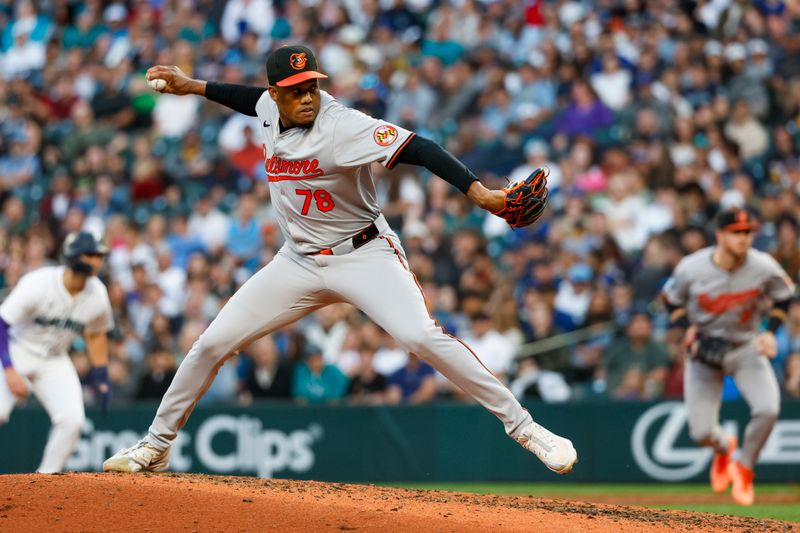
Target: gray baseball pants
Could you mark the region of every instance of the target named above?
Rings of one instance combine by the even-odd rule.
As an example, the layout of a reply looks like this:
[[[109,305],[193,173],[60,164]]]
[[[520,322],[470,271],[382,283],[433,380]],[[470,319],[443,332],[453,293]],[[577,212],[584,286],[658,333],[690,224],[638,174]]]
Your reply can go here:
[[[224,361],[252,341],[299,319],[315,310],[335,302],[348,302],[360,309],[398,341],[404,349],[421,357],[470,395],[501,420],[508,435],[515,438],[532,419],[506,386],[496,379],[465,344],[436,325],[429,313],[421,290],[407,264],[407,260],[395,233],[388,230],[358,249],[343,255],[322,255],[302,256],[284,246],[271,262],[249,279],[230,299],[188,353],[162,400],[147,437],[149,444],[161,449],[170,445],[186,422],[196,403],[209,387]]]
[[[725,354],[722,369],[714,368],[692,358],[686,361],[684,378],[685,400],[688,416],[690,435],[700,445],[712,447],[718,452],[724,452],[727,448],[726,436],[720,424],[719,419],[724,376],[731,375],[750,409],[751,418],[746,427],[738,459],[745,467],[752,469],[779,416],[780,402],[780,392],[776,377],[767,358],[758,354],[753,340]]]

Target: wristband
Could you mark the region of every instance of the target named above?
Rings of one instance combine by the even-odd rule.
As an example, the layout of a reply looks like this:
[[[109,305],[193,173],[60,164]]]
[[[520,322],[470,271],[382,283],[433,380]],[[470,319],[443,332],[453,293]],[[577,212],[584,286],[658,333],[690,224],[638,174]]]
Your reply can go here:
[[[675,328],[688,329],[690,326],[690,324],[687,313],[682,313],[678,318],[673,321],[671,321],[669,325],[670,329]]]
[[[0,317],[0,362],[2,365],[3,369],[10,368],[13,366],[10,358],[8,332],[9,325]]]
[[[90,375],[93,387],[98,396],[100,407],[101,415],[106,416],[108,411],[111,399],[111,386],[109,380],[108,368],[107,365],[97,367],[93,367],[90,371]],[[100,390],[100,385],[105,385],[106,389],[104,392]]]
[[[784,318],[773,315],[770,315],[767,325],[767,330],[775,334],[780,327],[784,324]]]

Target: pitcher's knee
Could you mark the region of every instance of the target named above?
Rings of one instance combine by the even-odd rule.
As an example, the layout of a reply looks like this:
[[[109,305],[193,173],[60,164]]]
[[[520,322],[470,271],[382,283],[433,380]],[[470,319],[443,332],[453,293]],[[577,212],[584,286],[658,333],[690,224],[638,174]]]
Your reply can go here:
[[[195,342],[192,347],[188,356],[206,359],[216,362],[224,357],[234,349],[229,340],[220,338],[206,331]]]

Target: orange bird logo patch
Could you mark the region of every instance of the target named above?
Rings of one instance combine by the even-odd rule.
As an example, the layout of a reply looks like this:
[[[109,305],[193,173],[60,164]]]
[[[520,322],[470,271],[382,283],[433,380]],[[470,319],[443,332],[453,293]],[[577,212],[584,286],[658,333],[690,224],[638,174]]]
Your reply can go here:
[[[295,53],[290,56],[290,64],[293,69],[297,70],[301,70],[306,67],[307,60],[305,51],[300,53]]]
[[[397,139],[398,135],[397,129],[390,125],[380,125],[374,132],[373,136],[376,143],[381,146],[389,146]]]

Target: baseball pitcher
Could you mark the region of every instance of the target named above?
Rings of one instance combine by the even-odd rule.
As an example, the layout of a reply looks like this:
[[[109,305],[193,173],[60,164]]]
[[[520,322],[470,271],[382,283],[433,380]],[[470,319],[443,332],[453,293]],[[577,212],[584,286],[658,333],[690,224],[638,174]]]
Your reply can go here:
[[[106,413],[111,393],[107,370],[108,356],[107,332],[113,328],[113,316],[107,290],[96,276],[107,253],[107,248],[89,232],[69,234],[63,245],[64,266],[43,267],[23,276],[0,307],[0,359],[4,368],[5,380],[0,380],[0,423],[6,423],[17,400],[24,400],[31,389],[51,418],[52,427],[38,472],[49,473],[61,471],[77,443],[85,418],[82,390],[78,375],[67,353],[76,335],[83,335],[92,366],[91,379],[100,399],[102,414]]]
[[[742,506],[754,503],[753,470],[759,454],[779,415],[780,396],[777,380],[768,360],[776,355],[777,349],[774,333],[784,321],[795,287],[785,272],[771,256],[751,248],[755,223],[746,209],[722,210],[717,217],[716,245],[698,251],[684,258],[678,265],[663,289],[662,296],[670,311],[671,325],[686,329],[685,343],[688,359],[685,368],[684,385],[690,435],[699,445],[713,448],[715,453],[710,470],[711,487],[716,492],[724,492],[731,484],[733,499]],[[745,431],[742,446],[734,458],[738,443],[736,436],[725,434],[718,420],[724,375],[732,375],[750,409],[751,417]],[[772,301],[767,330],[761,333],[762,304],[765,297]]]
[[[133,447],[122,450],[104,462],[104,470],[133,472],[165,470],[170,446],[225,359],[254,340],[333,302],[348,302],[358,307],[409,351],[431,364],[503,421],[507,434],[540,458],[549,469],[562,474],[570,472],[578,457],[570,441],[543,429],[461,340],[446,334],[431,318],[397,235],[390,228],[380,210],[370,167],[376,161],[390,169],[399,163],[422,165],[450,182],[481,207],[501,215],[512,227],[530,224],[540,216],[547,196],[545,173],[538,169],[529,179],[506,190],[487,190],[470,171],[440,146],[398,126],[370,117],[343,105],[319,88],[320,73],[312,50],[302,46],[282,46],[267,58],[268,89],[192,80],[176,67],[155,66],[146,75],[155,89],[172,94],[198,94],[249,116],[258,117],[271,198],[286,242],[274,259],[241,287],[191,348],[161,403],[147,436]]]

